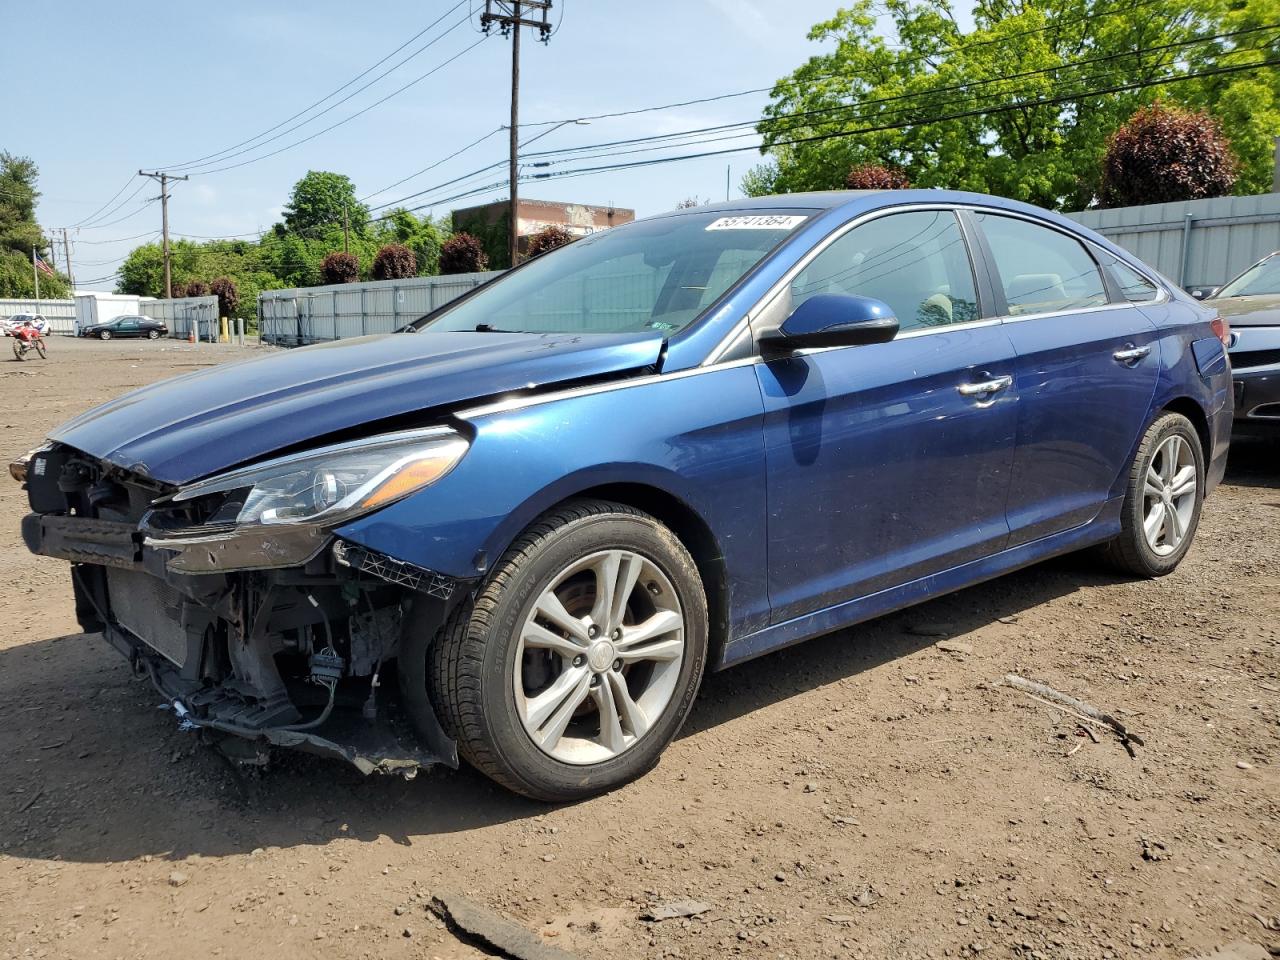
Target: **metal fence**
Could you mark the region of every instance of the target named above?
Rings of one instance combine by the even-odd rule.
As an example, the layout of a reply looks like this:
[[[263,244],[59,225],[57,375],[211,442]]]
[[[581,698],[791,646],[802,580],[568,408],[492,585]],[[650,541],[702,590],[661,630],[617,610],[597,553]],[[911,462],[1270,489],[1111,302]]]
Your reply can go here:
[[[38,301],[25,299],[0,299],[0,317],[8,317],[22,313],[40,314],[50,322],[51,332],[57,334],[74,335],[76,314],[75,301],[70,299],[42,299]]]
[[[380,333],[389,333],[443,305],[499,275],[501,270],[478,273],[265,291],[258,298],[259,331],[263,342],[287,346],[293,346]]]
[[[1184,288],[1219,286],[1273,250],[1280,250],[1280,192],[1253,196],[1227,197],[1072,213],[1067,216],[1098,232],[1152,266]]]
[[[217,341],[220,331],[217,296],[211,296],[165,299],[146,299],[140,303],[140,312],[154,319],[164,321],[169,328],[171,337],[187,340],[194,327],[197,332],[197,340]]]

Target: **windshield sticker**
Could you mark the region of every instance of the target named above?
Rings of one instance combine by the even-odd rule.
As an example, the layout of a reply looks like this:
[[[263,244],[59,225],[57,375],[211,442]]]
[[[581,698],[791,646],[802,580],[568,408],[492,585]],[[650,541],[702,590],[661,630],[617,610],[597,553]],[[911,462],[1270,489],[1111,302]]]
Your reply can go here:
[[[806,220],[807,216],[799,215],[745,215],[721,217],[706,226],[705,230],[790,230]]]

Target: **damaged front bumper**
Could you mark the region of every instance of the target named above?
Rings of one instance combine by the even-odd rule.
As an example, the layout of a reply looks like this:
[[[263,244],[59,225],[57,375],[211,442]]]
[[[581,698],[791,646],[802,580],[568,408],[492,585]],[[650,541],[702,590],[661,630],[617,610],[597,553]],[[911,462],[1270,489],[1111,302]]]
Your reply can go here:
[[[22,522],[22,536],[31,552],[71,562],[78,620],[85,632],[99,632],[152,682],[185,728],[198,730],[234,759],[261,764],[274,746],[345,760],[364,773],[411,775],[432,764],[458,765],[457,747],[441,728],[426,689],[427,648],[469,585],[390,557],[315,527],[204,536],[158,536],[134,519],[86,501],[83,511],[30,513]],[[48,506],[53,497],[47,491],[32,495],[33,505]]]

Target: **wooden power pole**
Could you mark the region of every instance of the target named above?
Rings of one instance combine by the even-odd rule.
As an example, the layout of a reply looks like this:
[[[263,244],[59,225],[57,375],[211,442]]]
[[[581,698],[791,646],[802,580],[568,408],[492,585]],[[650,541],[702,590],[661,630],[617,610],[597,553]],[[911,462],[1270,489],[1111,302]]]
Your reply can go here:
[[[539,37],[544,43],[548,41],[552,31],[548,16],[553,0],[485,0],[485,11],[480,18],[481,27],[487,34],[494,24],[498,24],[504,37],[510,35],[512,42],[511,100],[509,135],[509,242],[510,264],[513,268],[518,263],[518,217],[519,79],[521,27],[530,27],[539,30]],[[524,17],[524,11],[537,12],[540,18]]]
[[[61,228],[65,263],[66,273],[68,277],[69,284],[74,294],[74,276],[72,267],[71,252],[67,227]]]
[[[172,299],[170,243],[167,210],[167,204],[168,196],[167,185],[169,181],[182,181],[189,180],[188,176],[179,176],[171,175],[161,171],[153,172],[138,170],[139,175],[159,180],[161,187],[163,250],[165,297]]]

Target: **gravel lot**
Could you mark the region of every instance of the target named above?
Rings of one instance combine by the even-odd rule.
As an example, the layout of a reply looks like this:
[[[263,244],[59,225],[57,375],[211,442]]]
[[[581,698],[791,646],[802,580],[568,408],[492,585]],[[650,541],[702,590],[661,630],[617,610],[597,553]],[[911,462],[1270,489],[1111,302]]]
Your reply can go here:
[[[1227,482],[1207,504],[1196,546],[1177,573],[1156,583],[1116,580],[1080,557],[1048,564],[709,677],[689,725],[651,776],[611,795],[559,809],[514,798],[469,771],[367,781],[340,764],[289,756],[262,775],[238,775],[156,708],[156,696],[99,637],[77,634],[65,564],[28,556],[17,534],[26,499],[15,483],[0,484],[4,630],[0,642],[0,956],[194,959],[207,956],[480,958],[425,909],[432,893],[451,890],[504,913],[557,946],[588,958],[726,957],[1187,957],[1236,939],[1280,947],[1280,446],[1236,449]],[[97,344],[53,339],[48,361],[0,362],[6,463],[71,414],[135,386],[248,352],[169,341]],[[1008,671],[1039,679],[1114,713],[1146,740],[1132,760],[1114,738],[1087,739],[1075,719],[994,682]],[[710,906],[695,919],[640,920],[649,906],[687,897]]]

